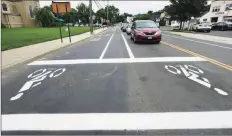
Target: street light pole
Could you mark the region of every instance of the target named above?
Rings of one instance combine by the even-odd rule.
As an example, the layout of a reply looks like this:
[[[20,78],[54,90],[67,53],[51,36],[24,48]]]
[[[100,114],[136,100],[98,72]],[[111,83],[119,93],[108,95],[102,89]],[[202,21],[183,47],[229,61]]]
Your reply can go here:
[[[109,7],[109,1],[107,0],[107,27],[109,23],[109,10],[108,5]]]
[[[93,24],[92,11],[92,0],[89,0],[89,8],[90,20],[89,25],[90,23],[90,32],[92,35],[93,31]]]

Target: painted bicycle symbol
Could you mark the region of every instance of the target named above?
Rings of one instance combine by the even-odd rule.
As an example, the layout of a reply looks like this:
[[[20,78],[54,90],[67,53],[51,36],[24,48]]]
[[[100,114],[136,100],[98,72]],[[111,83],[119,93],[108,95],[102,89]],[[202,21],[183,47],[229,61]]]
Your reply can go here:
[[[37,70],[32,73],[28,75],[28,77],[30,80],[26,82],[16,95],[11,98],[10,100],[13,101],[18,99],[22,97],[25,92],[26,91],[41,84],[41,83],[46,77],[53,78],[57,77],[64,73],[67,70],[64,68],[60,68],[58,69],[54,68],[50,68],[48,69],[41,69]]]
[[[191,80],[200,84],[208,88],[212,88],[212,86],[208,79],[202,76],[205,73],[202,70],[194,66],[190,65],[178,65],[174,66],[170,65],[165,65],[166,70],[173,74],[177,75],[181,75],[183,73],[185,77],[186,77]],[[216,92],[222,95],[228,95],[228,93],[218,88],[213,88]]]

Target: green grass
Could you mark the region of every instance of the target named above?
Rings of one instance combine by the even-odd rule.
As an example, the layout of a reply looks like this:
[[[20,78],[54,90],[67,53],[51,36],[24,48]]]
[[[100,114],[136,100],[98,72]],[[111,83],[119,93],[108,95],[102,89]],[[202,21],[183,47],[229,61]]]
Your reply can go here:
[[[42,42],[51,41],[49,40],[59,39],[60,37],[59,27],[55,28],[2,28],[1,30],[2,38],[1,49],[2,51],[11,49],[25,46]],[[71,35],[76,35],[87,32],[89,31],[89,27],[70,27]],[[66,30],[64,29],[68,27],[62,27],[62,33],[63,37],[67,37],[68,36],[68,32],[64,31]]]

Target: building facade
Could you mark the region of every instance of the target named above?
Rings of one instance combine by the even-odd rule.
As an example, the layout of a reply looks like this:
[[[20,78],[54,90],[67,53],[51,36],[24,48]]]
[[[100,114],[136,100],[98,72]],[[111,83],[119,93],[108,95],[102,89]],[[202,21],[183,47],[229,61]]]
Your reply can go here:
[[[2,0],[1,3],[2,11],[1,20],[3,25],[8,28],[23,27],[33,27],[38,26],[38,24],[35,19],[35,14],[34,16],[33,10],[40,7],[39,2],[39,0]]]
[[[213,23],[226,21],[224,22],[232,22],[232,0],[215,0],[211,2],[211,4],[210,11],[201,17],[200,20],[202,22],[209,22]]]

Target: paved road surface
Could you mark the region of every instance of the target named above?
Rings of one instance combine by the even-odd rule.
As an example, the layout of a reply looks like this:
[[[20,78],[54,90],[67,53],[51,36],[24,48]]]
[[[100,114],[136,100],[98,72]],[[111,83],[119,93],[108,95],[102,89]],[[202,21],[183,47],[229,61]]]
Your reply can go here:
[[[24,64],[2,72],[2,104],[3,134],[106,134],[200,134],[204,134],[208,135],[215,134],[232,134],[231,127],[232,129],[232,71],[232,46],[198,40],[192,41],[168,34],[163,33],[163,43],[157,44],[142,43],[134,44],[126,34],[121,32],[118,27],[114,27],[94,37],[55,52],[51,53],[28,64]]]

